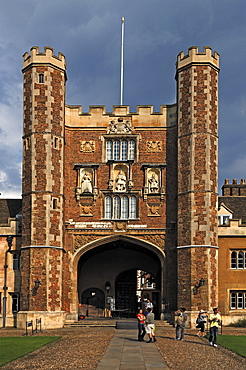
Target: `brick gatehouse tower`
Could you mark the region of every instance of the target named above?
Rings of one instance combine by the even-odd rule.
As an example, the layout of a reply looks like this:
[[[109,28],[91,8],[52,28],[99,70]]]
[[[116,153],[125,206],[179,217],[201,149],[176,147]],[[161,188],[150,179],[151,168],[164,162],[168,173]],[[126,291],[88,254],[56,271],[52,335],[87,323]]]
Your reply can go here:
[[[217,184],[218,139],[217,135],[218,117],[218,87],[219,55],[206,46],[201,53],[197,47],[191,47],[186,55],[179,53],[176,64],[177,102],[172,105],[162,105],[159,112],[153,112],[153,106],[136,106],[136,112],[130,112],[129,106],[114,106],[112,112],[107,112],[105,106],[91,106],[85,114],[80,106],[68,106],[65,101],[66,63],[63,54],[55,56],[52,48],[46,47],[42,53],[34,46],[29,53],[25,53],[23,63],[24,93],[23,174],[23,242],[21,250],[21,310],[18,314],[18,326],[22,328],[27,320],[41,317],[46,328],[63,326],[65,320],[77,320],[79,303],[83,314],[95,317],[118,313],[132,317],[147,297],[153,301],[157,318],[167,316],[179,306],[185,306],[191,319],[201,307],[208,310],[217,304]]]

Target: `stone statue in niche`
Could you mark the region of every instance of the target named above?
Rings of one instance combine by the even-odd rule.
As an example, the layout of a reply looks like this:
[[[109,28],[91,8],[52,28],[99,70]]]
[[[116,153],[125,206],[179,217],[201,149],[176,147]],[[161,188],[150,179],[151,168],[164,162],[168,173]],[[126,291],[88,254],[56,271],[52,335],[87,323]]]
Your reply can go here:
[[[159,191],[159,182],[157,177],[156,174],[152,173],[152,174],[148,181],[149,191],[149,193],[158,193]]]
[[[84,193],[92,193],[92,183],[90,175],[86,172],[85,172],[82,177],[81,184],[81,192]]]
[[[116,178],[116,185],[115,190],[118,191],[126,191],[126,179],[127,181],[125,173],[121,170],[118,173],[118,174]]]

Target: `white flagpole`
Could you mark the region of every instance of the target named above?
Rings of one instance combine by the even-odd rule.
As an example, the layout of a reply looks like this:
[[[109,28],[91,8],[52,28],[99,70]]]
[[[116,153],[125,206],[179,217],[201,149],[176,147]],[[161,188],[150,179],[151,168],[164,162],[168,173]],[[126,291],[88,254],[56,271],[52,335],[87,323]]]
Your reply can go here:
[[[124,17],[122,17],[121,22],[121,64],[120,81],[120,105],[123,105],[123,91],[124,67],[124,20],[125,22]]]

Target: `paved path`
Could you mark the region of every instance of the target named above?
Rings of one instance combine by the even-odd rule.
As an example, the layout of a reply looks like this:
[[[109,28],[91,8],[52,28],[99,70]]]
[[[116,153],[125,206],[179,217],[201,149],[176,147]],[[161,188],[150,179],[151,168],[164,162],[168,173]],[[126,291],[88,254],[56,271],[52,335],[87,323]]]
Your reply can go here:
[[[167,365],[163,359],[159,351],[154,343],[139,342],[136,338],[137,338],[137,330],[126,330],[118,329],[110,343],[108,348],[104,356],[100,362],[97,368],[99,370],[157,370],[169,369]]]

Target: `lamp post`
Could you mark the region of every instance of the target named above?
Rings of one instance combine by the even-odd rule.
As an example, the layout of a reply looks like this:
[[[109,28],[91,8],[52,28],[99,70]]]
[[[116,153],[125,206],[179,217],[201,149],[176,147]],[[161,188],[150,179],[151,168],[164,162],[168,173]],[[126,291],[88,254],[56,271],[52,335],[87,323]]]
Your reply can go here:
[[[8,288],[7,283],[7,275],[8,263],[7,265],[8,259],[8,253],[13,253],[13,251],[11,249],[13,240],[13,236],[12,235],[8,235],[6,238],[6,240],[8,244],[8,248],[5,253],[4,273],[4,284],[3,288],[4,292],[3,303],[3,328],[5,328],[6,324],[6,317],[7,299],[7,292]]]

